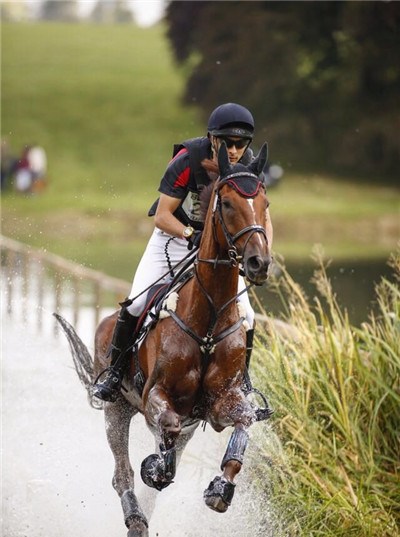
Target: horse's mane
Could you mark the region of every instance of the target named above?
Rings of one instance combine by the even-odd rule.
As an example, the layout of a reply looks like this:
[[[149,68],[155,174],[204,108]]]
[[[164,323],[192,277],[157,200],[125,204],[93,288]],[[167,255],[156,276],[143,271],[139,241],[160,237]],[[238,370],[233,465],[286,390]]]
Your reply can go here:
[[[212,192],[214,184],[216,180],[219,176],[219,169],[218,164],[214,161],[209,159],[205,159],[200,163],[207,172],[210,178],[210,183],[201,190],[200,197],[200,211],[202,220],[204,221],[206,216],[211,197]]]

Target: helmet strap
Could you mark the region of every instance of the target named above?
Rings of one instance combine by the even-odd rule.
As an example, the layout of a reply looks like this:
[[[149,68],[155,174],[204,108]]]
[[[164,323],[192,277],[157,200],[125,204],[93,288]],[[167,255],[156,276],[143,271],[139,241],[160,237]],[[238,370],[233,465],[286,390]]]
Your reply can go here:
[[[216,141],[217,139],[218,138],[212,135],[210,137],[211,145],[213,153],[213,160],[216,160],[218,157],[218,146]]]
[[[251,140],[250,138],[243,152],[242,156],[239,160],[239,162],[240,162],[248,149],[252,142],[252,138]]]

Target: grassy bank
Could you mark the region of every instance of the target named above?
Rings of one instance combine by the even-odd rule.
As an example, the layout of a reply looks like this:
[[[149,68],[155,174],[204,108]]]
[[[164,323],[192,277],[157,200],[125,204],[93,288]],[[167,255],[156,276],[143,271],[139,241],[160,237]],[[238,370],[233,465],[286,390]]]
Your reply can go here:
[[[49,161],[49,183],[46,191],[34,197],[20,197],[11,190],[2,195],[2,233],[15,239],[43,248],[117,277],[130,279],[153,225],[145,213],[155,197],[160,178],[170,157],[173,142],[203,133],[204,127],[195,108],[184,108],[180,102],[184,81],[173,63],[162,25],[148,29],[126,26],[47,24],[2,24],[2,134],[16,153],[25,145],[36,141],[45,147]],[[384,258],[393,250],[399,237],[398,192],[395,188],[379,187],[379,178],[369,186],[322,175],[299,175],[283,161],[286,173],[280,186],[270,191],[271,211],[275,226],[275,249],[289,260],[307,259],[315,242],[324,244],[327,254],[335,259],[362,258]],[[274,160],[274,148],[270,147],[271,159]]]
[[[281,335],[271,327],[269,334],[260,334],[257,362],[257,380],[277,411],[272,419],[273,431],[264,430],[257,449],[258,469],[261,460],[264,472],[253,477],[264,492],[267,488],[267,499],[274,513],[270,521],[276,529],[276,536],[335,537],[394,537],[400,535],[400,447],[399,440],[400,402],[400,254],[390,260],[396,277],[393,282],[383,279],[376,290],[380,310],[359,328],[353,328],[336,302],[322,260],[318,258],[314,281],[321,299],[310,305],[299,287],[285,271],[281,280],[276,282],[276,289],[282,298],[292,330],[291,338]]]

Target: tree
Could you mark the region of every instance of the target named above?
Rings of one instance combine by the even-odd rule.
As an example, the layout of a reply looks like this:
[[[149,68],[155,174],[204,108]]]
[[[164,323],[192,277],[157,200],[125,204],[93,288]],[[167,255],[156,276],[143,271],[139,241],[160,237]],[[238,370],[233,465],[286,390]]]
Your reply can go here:
[[[21,1],[14,1],[13,3],[7,2],[0,2],[0,21],[15,21],[19,22],[21,21],[25,21],[29,19],[29,10],[28,5]]]
[[[395,173],[400,163],[400,138],[396,133],[396,112],[399,108],[400,68],[397,61],[400,51],[400,4],[379,2],[227,2],[211,1],[180,2],[172,1],[167,8],[168,35],[177,62],[187,67],[188,76],[184,98],[187,103],[198,103],[206,116],[213,107],[224,101],[237,101],[250,107],[262,127],[257,129],[259,142],[267,137],[286,159],[318,164],[323,163],[334,169],[376,173]]]
[[[40,17],[44,20],[55,21],[55,20],[67,22],[74,22],[79,19],[78,14],[78,9],[76,0],[46,0],[43,4],[41,10]]]
[[[129,9],[125,0],[98,0],[93,9],[90,16],[91,20],[98,23],[133,23],[133,16],[131,10]]]

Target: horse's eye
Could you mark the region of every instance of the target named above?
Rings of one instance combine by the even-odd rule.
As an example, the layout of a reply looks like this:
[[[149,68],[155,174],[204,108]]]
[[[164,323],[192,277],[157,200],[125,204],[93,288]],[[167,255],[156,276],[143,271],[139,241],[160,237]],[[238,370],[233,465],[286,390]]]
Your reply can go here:
[[[222,200],[222,207],[225,209],[231,209],[232,207],[231,203],[229,202],[231,201],[226,200]]]

